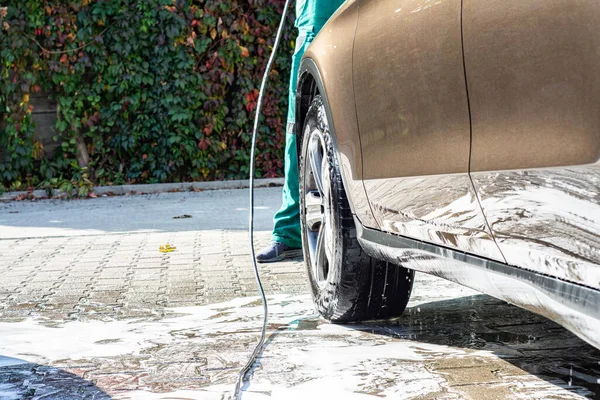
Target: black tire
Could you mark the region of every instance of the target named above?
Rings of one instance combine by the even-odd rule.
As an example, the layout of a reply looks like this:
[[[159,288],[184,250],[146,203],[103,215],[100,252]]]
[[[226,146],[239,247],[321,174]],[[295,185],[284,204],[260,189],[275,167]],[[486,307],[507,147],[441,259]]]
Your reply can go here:
[[[323,317],[333,322],[353,322],[394,318],[400,316],[405,308],[410,296],[414,279],[414,271],[372,258],[363,251],[356,237],[356,227],[344,188],[336,154],[333,145],[322,97],[317,95],[312,102],[307,114],[302,131],[302,146],[299,161],[300,194],[302,235],[305,262],[316,308]],[[315,193],[319,190],[310,188],[317,185],[311,164],[317,157],[314,149],[323,149],[323,153],[321,165],[329,164],[320,181],[324,182],[329,177],[329,196],[323,194],[319,204],[329,204],[330,223],[332,229],[328,243],[331,247],[319,252],[314,249],[314,235],[319,236],[327,223],[326,217],[322,217],[318,230],[306,220],[315,221]],[[320,267],[312,263],[317,259],[322,259],[322,253],[328,251],[329,260]],[[328,212],[327,207],[321,206],[324,215]],[[307,204],[313,204],[310,209],[307,209]],[[319,247],[318,237],[315,246]],[[309,154],[312,139],[313,146]],[[321,147],[314,144],[318,141]],[[328,236],[322,232],[323,238]]]

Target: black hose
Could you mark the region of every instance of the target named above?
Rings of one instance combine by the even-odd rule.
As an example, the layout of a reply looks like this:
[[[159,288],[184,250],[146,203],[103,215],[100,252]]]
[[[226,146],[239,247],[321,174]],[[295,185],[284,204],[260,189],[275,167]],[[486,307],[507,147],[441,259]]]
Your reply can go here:
[[[262,329],[260,339],[246,364],[240,371],[236,385],[234,397],[237,400],[241,398],[242,383],[249,380],[249,373],[262,349],[264,345],[268,320],[268,307],[255,256],[254,243],[254,185],[255,163],[255,151],[259,120],[262,107],[262,101],[269,73],[273,64],[282,34],[289,6],[290,0],[286,0],[281,20],[273,47],[262,81],[256,108],[251,145],[249,187],[249,225],[250,247],[252,261],[256,280],[262,301],[264,316]]]

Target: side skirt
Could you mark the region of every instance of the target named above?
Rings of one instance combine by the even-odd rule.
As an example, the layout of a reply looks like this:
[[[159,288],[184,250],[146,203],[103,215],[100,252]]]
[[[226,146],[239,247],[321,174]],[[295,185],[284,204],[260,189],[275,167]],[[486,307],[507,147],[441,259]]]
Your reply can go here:
[[[365,251],[374,258],[382,259],[397,265],[444,278],[474,289],[546,317],[558,323],[595,347],[600,349],[600,291],[592,288],[502,263],[447,248],[365,227],[355,218],[358,240]]]

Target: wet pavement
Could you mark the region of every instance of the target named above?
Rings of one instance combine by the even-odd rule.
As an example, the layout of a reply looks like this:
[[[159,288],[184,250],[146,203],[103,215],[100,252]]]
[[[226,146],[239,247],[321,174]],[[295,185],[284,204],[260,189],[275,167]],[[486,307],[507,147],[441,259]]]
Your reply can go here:
[[[246,190],[182,193],[73,201],[0,204],[0,399],[229,399],[239,370],[261,334],[262,313],[248,259]],[[354,325],[332,325],[315,316],[300,259],[262,267],[270,304],[270,320],[267,345],[244,392],[243,399],[372,399],[555,399],[600,398],[600,353],[561,327],[534,314],[460,286],[423,274],[418,274],[409,307],[403,317],[391,322]],[[280,201],[280,188],[258,190],[258,245],[269,241],[270,218]],[[158,247],[168,242],[178,248],[172,253],[160,253]],[[173,218],[186,214],[193,218]]]

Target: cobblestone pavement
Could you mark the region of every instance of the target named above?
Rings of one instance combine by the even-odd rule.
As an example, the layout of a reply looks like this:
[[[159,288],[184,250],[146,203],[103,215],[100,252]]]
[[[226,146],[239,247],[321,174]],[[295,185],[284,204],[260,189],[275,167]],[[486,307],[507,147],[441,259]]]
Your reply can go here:
[[[47,201],[0,204],[0,399],[131,399],[175,398],[228,399],[238,371],[258,338],[262,315],[249,258],[246,189],[105,198],[73,201]],[[407,313],[399,320],[382,324],[338,326],[328,324],[314,316],[301,259],[262,266],[261,272],[271,304],[269,340],[251,383],[245,387],[244,399],[333,398],[356,399],[383,397],[432,399],[575,398],[600,396],[600,353],[560,327],[533,314],[449,282],[419,274]],[[271,218],[280,202],[280,187],[257,190],[257,246],[268,243]],[[158,248],[168,242],[177,247],[172,253],[161,253]]]
[[[96,318],[107,317],[132,317],[150,312],[160,315],[164,308],[220,302],[237,296],[257,295],[253,272],[249,263],[249,243],[247,230],[247,190],[230,190],[195,193],[170,193],[158,195],[117,197],[83,201],[42,201],[35,203],[8,203],[0,215],[0,265],[4,278],[0,288],[0,312],[4,321],[17,320],[42,312],[48,317],[61,319],[79,319],[93,314]],[[273,293],[306,293],[306,287],[300,260],[279,265],[265,265],[262,270],[266,289]],[[268,243],[272,214],[278,205],[279,188],[259,190],[256,221],[258,247]],[[176,252],[160,253],[158,248],[167,242],[177,247]]]

